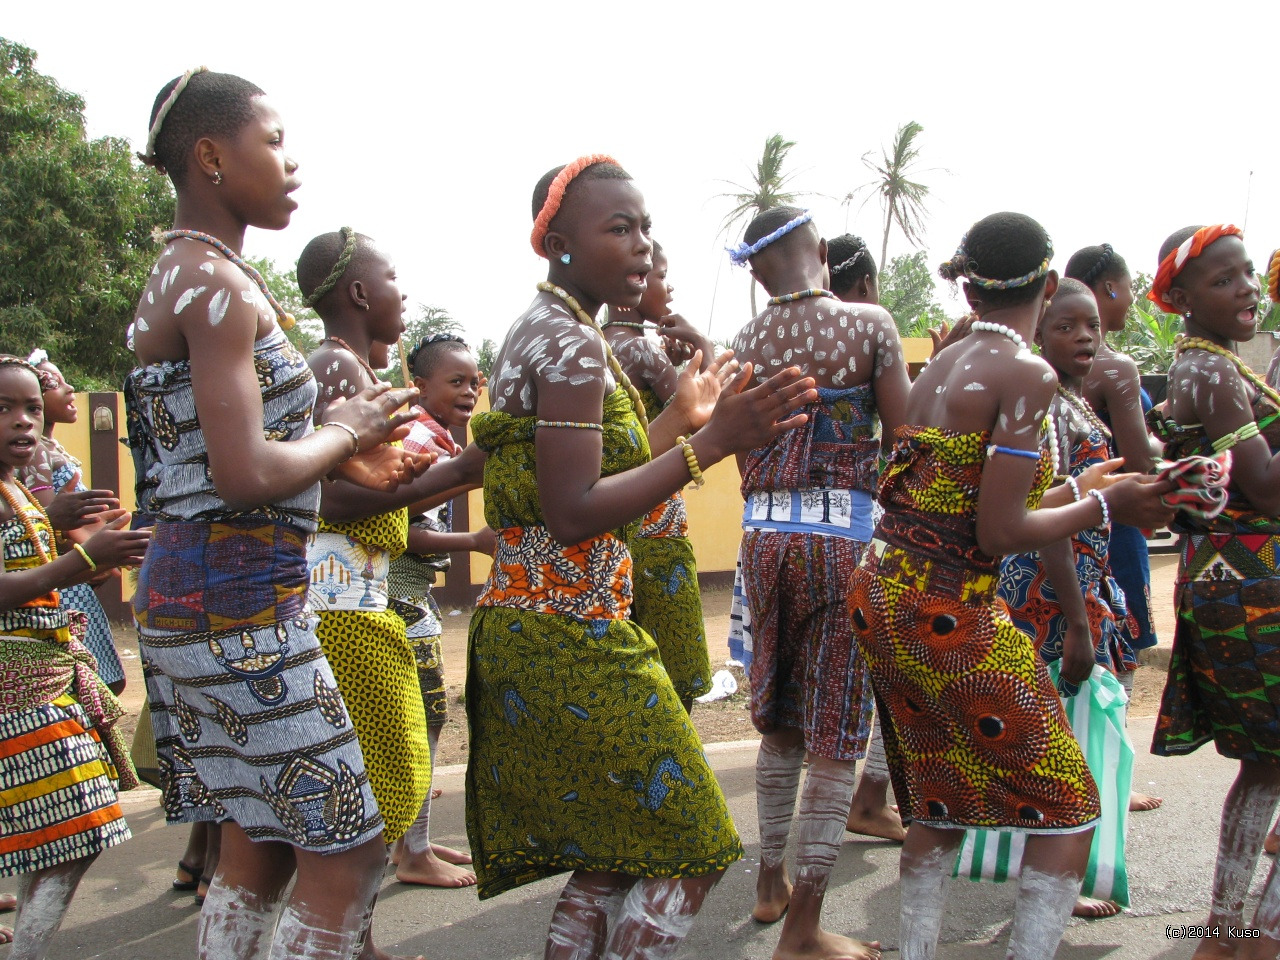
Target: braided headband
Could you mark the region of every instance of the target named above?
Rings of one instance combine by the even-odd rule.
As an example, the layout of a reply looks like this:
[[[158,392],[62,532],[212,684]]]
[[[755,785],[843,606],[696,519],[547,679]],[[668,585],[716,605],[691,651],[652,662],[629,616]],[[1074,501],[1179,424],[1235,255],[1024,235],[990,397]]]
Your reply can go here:
[[[555,177],[549,187],[547,197],[535,220],[530,239],[536,255],[546,258],[543,243],[551,222],[558,212],[569,184],[584,170],[591,166],[601,163],[618,164],[613,157],[603,154],[592,154],[577,158],[562,169]]]
[[[326,277],[304,300],[305,305],[312,308],[328,293],[337,285],[354,256],[357,246],[357,235],[352,228],[345,226],[339,230],[344,243],[343,249],[335,264]]]
[[[1270,299],[1275,303],[1280,303],[1280,249],[1276,249],[1271,255],[1267,273],[1267,289]]]
[[[166,118],[194,75],[208,71],[207,66],[201,65],[185,72],[158,110],[149,130],[145,153],[135,154],[141,162],[149,166],[158,166],[158,161],[154,154],[155,143],[160,133]]]
[[[1202,227],[1174,250],[1169,253],[1160,264],[1150,290],[1147,295],[1148,299],[1167,312],[1177,312],[1169,303],[1168,292],[1177,276],[1181,273],[1188,261],[1197,257],[1210,245],[1224,236],[1233,236],[1244,237],[1241,229],[1232,224],[1219,224]]]
[[[1090,288],[1114,257],[1114,249],[1110,243],[1101,243],[1102,253],[1098,259],[1084,274],[1079,280]]]
[[[865,247],[856,252],[850,257],[839,264],[829,269],[832,276],[850,269],[869,254]]]
[[[58,389],[61,385],[58,379],[53,373],[40,369],[39,364],[49,362],[49,354],[42,348],[35,348],[25,361],[34,368],[41,385],[42,391],[46,392]]]
[[[7,366],[14,366],[26,370],[35,376],[41,387],[42,392],[45,390],[44,383],[39,370],[32,364],[28,361],[16,356],[0,354],[0,368]]]
[[[1006,290],[1024,287],[1034,282],[1047,273],[1054,251],[1052,240],[1046,237],[1046,252],[1043,260],[1036,268],[1019,277],[1008,279],[990,279],[979,274],[973,260],[966,251],[967,233],[962,239],[950,263],[958,268],[968,281],[983,289],[990,290]]]
[[[766,247],[800,226],[813,220],[811,214],[807,210],[767,235],[760,238],[753,244],[748,245],[745,241],[739,243],[734,247],[725,247],[731,261],[736,266],[744,266],[750,258]]]

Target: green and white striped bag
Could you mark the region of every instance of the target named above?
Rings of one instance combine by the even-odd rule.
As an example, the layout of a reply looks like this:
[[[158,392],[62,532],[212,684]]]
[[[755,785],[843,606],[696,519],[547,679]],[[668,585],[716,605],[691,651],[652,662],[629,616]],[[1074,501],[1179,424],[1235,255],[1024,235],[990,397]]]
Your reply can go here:
[[[1124,852],[1134,758],[1134,751],[1124,729],[1128,698],[1115,676],[1096,664],[1088,683],[1077,695],[1062,700],[1066,714],[1100,792],[1101,819],[1096,823],[1081,894],[1103,900],[1112,900],[1126,908],[1130,905],[1127,871]],[[1021,832],[967,829],[952,876],[1000,882],[1019,875],[1026,834]],[[1050,675],[1056,684],[1058,677],[1059,661],[1049,664]]]

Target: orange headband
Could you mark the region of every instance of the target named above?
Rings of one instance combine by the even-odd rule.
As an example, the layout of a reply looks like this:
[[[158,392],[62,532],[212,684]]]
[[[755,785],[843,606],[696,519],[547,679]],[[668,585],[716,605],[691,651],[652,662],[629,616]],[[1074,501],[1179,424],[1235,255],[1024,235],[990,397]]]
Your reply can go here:
[[[1280,249],[1273,251],[1269,261],[1267,276],[1267,288],[1268,294],[1273,303],[1280,303]]]
[[[535,220],[531,236],[531,243],[536,254],[544,258],[547,256],[543,248],[543,243],[551,222],[559,211],[566,191],[573,179],[585,169],[599,163],[609,163],[617,165],[617,161],[605,154],[591,154],[579,158],[566,165],[554,178],[549,188],[547,197]]]
[[[1219,224],[1202,227],[1164,258],[1159,267],[1151,288],[1147,295],[1148,299],[1167,312],[1177,312],[1170,306],[1167,296],[1172,283],[1182,271],[1188,261],[1197,257],[1210,245],[1224,236],[1243,236],[1242,230],[1232,224]]]

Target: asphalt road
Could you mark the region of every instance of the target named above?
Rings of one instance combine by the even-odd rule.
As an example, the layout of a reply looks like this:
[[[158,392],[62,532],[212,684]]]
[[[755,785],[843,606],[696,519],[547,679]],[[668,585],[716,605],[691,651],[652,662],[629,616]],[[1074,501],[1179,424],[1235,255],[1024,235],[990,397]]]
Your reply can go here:
[[[1161,810],[1132,817],[1129,858],[1134,908],[1122,917],[1100,921],[1074,921],[1057,956],[1069,960],[1104,958],[1190,958],[1193,943],[1169,936],[1169,929],[1204,921],[1222,799],[1234,774],[1234,766],[1206,748],[1190,758],[1158,759],[1147,752],[1153,720],[1133,720],[1130,730],[1138,752],[1134,786],[1167,798]],[[173,867],[184,843],[184,831],[164,824],[152,789],[125,794],[126,809],[135,838],[103,855],[90,871],[52,948],[53,959],[168,960],[195,956],[196,914],[189,895],[170,891]],[[484,958],[539,959],[549,914],[561,881],[552,878],[480,904],[471,890],[431,890],[400,885],[389,874],[375,916],[378,944],[398,952],[461,960]],[[715,744],[708,749],[747,848],[747,858],[732,867],[706,904],[680,956],[705,960],[770,958],[778,932],[750,921],[758,847],[753,783],[754,743]],[[826,927],[855,936],[878,937],[889,950],[896,946],[899,903],[897,887],[898,847],[849,837],[844,846],[831,883],[825,915]],[[1013,886],[951,881],[940,958],[955,960],[1002,957],[1014,895]],[[464,845],[462,809],[463,771],[457,767],[438,771],[437,783],[446,790],[433,809],[437,841]],[[1254,885],[1260,885],[1270,861],[1264,855]],[[14,882],[0,882],[0,890],[14,890]]]

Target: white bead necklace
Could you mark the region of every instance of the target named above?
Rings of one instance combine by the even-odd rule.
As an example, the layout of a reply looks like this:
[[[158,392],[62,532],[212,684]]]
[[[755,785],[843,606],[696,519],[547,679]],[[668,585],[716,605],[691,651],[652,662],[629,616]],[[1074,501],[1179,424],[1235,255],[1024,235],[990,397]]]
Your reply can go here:
[[[1005,325],[979,320],[971,323],[971,329],[977,331],[983,331],[997,333],[1011,340],[1022,350],[1028,349],[1024,340],[1014,329]]]

